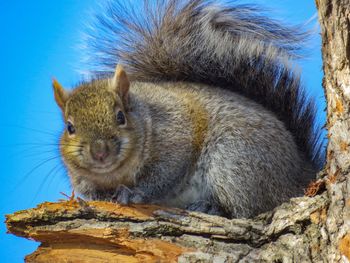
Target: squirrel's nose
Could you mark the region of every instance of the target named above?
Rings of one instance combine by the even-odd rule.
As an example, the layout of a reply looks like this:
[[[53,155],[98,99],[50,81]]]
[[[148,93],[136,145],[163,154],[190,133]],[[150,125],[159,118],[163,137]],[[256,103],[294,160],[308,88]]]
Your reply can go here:
[[[103,140],[97,140],[91,144],[90,148],[91,156],[96,160],[102,162],[108,157],[109,153],[109,149],[107,143]]]

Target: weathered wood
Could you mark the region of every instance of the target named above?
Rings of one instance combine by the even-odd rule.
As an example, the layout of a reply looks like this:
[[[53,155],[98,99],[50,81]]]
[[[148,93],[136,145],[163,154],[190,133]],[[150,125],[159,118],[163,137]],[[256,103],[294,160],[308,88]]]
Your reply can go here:
[[[89,202],[73,199],[69,201],[56,203],[43,203],[36,208],[17,212],[12,215],[8,215],[6,222],[9,232],[14,234],[41,242],[39,249],[26,258],[27,262],[66,262],[110,262],[114,260],[124,262],[152,262],[156,261],[165,262],[195,262],[199,259],[205,262],[216,260],[223,262],[253,261],[292,260],[296,258],[308,260],[312,257],[313,250],[320,246],[320,239],[313,238],[322,236],[319,230],[319,225],[323,225],[328,202],[325,194],[311,198],[307,197],[292,199],[290,203],[284,204],[272,212],[261,215],[253,219],[230,219],[176,209],[165,209],[160,207],[147,205],[123,206],[113,203],[93,201]]]

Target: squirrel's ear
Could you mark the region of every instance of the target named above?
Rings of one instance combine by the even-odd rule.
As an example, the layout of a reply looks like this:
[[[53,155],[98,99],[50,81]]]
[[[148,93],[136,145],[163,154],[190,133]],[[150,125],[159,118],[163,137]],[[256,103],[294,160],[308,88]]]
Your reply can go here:
[[[54,91],[54,94],[55,100],[57,104],[61,109],[63,111],[64,111],[64,107],[65,103],[67,100],[69,96],[69,92],[64,89],[59,82],[55,79],[53,79],[52,83]]]
[[[114,76],[112,82],[111,88],[118,94],[122,101],[125,108],[127,109],[128,107],[128,103],[129,91],[130,83],[127,75],[124,69],[121,65],[118,64],[116,68]]]

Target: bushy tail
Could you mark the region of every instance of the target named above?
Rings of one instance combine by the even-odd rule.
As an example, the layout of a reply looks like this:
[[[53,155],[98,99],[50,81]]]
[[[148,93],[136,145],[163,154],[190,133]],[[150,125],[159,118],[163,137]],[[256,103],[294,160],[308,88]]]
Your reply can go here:
[[[122,63],[134,79],[148,81],[188,81],[208,84],[238,92],[258,102],[276,114],[293,134],[300,149],[318,169],[323,163],[319,129],[315,128],[315,106],[312,100],[308,99],[300,83],[299,76],[293,71],[290,61],[299,55],[301,42],[305,39],[305,35],[296,28],[282,26],[279,22],[263,17],[259,9],[254,6],[219,3],[208,0],[182,0],[134,1],[130,4],[123,0],[114,0],[109,2],[106,12],[98,17],[98,21],[88,43],[92,52],[91,61],[98,75],[112,74],[117,63]]]

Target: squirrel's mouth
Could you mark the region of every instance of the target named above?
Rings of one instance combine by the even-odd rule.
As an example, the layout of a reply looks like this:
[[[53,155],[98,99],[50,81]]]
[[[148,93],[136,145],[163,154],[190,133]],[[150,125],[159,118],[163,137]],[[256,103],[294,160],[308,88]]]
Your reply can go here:
[[[101,163],[102,162],[97,163],[93,163],[89,168],[90,171],[94,173],[102,174],[111,172],[117,168],[118,166],[118,162],[108,161],[109,162]]]
[[[82,150],[77,153],[77,155],[71,156],[67,156],[64,160],[65,164],[73,167],[76,169],[80,169],[88,172],[91,176],[96,175],[97,177],[106,174],[114,173],[120,166],[124,162],[126,155],[124,151],[122,151],[122,147],[118,144],[113,143],[109,145],[106,149],[102,147],[97,147],[92,151],[88,144],[83,145]]]

